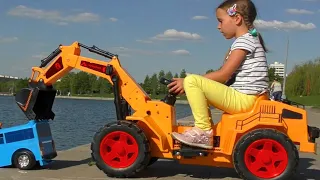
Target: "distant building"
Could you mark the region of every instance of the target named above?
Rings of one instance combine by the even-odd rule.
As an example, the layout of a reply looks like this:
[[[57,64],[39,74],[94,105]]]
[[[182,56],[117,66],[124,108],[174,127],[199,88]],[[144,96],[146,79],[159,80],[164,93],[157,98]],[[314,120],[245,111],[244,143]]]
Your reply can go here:
[[[275,75],[279,75],[280,77],[284,77],[284,71],[285,73],[284,68],[285,68],[284,64],[278,62],[274,62],[274,63],[269,65],[269,68],[274,68],[275,70]]]
[[[5,79],[16,79],[16,80],[20,78],[18,77],[10,76],[4,75],[0,75],[0,78]]]

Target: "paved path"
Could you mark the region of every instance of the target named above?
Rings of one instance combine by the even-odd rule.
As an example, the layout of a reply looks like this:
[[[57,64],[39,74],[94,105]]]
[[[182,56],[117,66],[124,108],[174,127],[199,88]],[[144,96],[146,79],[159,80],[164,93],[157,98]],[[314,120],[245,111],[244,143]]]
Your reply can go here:
[[[89,145],[84,145],[66,151],[58,152],[58,156],[53,164],[44,169],[40,169],[28,171],[23,171],[13,168],[0,168],[0,180],[109,180],[114,178],[105,177],[107,176],[95,166],[89,166],[88,163],[90,159]],[[160,160],[141,173],[136,179],[141,179],[145,180],[158,179],[166,180],[170,178],[187,180],[210,179],[210,180],[219,179],[238,180],[239,178],[233,169],[229,169],[209,167],[186,165],[181,165],[174,161]],[[320,177],[320,155],[309,154],[301,153],[300,156],[301,157],[299,169],[295,179],[300,180],[314,180]],[[320,127],[320,110],[308,110],[309,113],[310,125],[314,125]],[[220,114],[214,111],[212,116],[218,119]],[[318,144],[318,152],[320,152],[320,147]],[[182,120],[190,120],[190,117]],[[316,143],[320,143],[319,138]]]

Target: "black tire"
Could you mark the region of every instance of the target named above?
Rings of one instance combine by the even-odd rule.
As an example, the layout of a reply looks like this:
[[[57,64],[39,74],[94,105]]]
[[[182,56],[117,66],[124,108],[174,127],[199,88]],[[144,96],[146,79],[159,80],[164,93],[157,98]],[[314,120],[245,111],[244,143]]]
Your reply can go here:
[[[158,161],[159,158],[157,157],[151,157],[151,158],[147,166],[151,166],[153,164]]]
[[[293,142],[284,134],[276,130],[268,129],[259,129],[251,132],[241,137],[236,146],[233,152],[233,159],[234,167],[239,176],[243,179],[252,180],[259,180],[264,179],[277,180],[290,179],[295,173],[297,169],[299,161],[299,154],[297,149]],[[273,172],[271,171],[270,167],[274,167]],[[267,150],[260,149],[262,148],[267,148]],[[276,157],[275,153],[279,153]],[[272,145],[270,146],[264,146],[266,145]],[[274,159],[271,158],[278,158]]]
[[[146,136],[143,132],[137,125],[132,122],[124,121],[116,121],[108,124],[101,128],[95,135],[91,144],[92,155],[92,159],[96,162],[96,166],[105,173],[108,177],[126,178],[134,176],[138,172],[146,168],[150,160],[150,150],[149,143]],[[131,153],[127,154],[129,143],[132,149],[133,148]],[[126,138],[126,141],[120,141],[120,135],[124,135],[122,137]],[[112,154],[108,154],[102,155],[103,153],[107,153],[107,151],[115,153],[113,157]],[[109,137],[109,146],[105,143]],[[110,143],[113,142],[113,147],[111,147]],[[104,148],[100,148],[101,144]],[[100,152],[100,149],[102,150],[105,152]],[[127,157],[125,161],[124,157]],[[107,161],[107,156],[109,158]]]
[[[17,168],[21,170],[28,170],[33,169],[36,164],[36,161],[34,155],[31,151],[27,150],[18,150],[13,156],[13,165]],[[24,161],[26,162],[21,162]]]

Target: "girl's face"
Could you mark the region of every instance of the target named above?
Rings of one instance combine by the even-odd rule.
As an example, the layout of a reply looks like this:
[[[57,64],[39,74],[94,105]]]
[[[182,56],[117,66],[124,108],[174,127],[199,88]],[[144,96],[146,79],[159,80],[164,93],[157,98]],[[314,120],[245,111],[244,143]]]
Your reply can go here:
[[[216,11],[216,15],[218,22],[218,29],[223,35],[226,39],[230,39],[236,36],[237,23],[236,19],[238,18],[229,16],[226,10],[219,8]]]

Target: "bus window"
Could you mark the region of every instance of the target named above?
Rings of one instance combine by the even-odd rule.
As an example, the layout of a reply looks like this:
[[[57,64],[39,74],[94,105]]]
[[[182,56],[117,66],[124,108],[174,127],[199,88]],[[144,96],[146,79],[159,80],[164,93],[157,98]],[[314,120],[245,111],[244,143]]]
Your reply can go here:
[[[0,144],[4,144],[3,134],[0,134]]]
[[[6,141],[6,143],[10,143],[14,142],[21,141],[29,139],[33,139],[34,137],[33,131],[32,128],[28,128],[28,129],[19,130],[11,132],[5,133]]]

